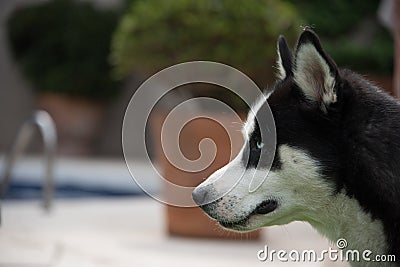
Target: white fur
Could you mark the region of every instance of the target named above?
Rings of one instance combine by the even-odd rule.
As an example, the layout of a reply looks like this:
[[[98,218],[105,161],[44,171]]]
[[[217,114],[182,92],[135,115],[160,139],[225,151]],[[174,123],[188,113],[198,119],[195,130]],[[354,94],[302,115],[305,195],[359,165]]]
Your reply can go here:
[[[294,78],[296,83],[302,90],[307,99],[314,101],[321,101],[321,108],[326,112],[326,106],[337,101],[336,93],[334,89],[335,83],[335,79],[331,73],[328,65],[312,44],[302,44],[296,54],[296,64],[294,72]]]
[[[266,94],[263,93],[255,102],[251,107],[249,112],[245,123],[242,129],[242,133],[244,137],[244,140],[248,140],[249,137],[254,130],[255,124],[255,120],[257,113],[262,106],[267,102],[267,100],[272,92],[270,92]]]
[[[278,79],[283,80],[286,78],[287,74],[285,69],[284,69],[282,61],[281,56],[279,49],[279,47],[278,46],[277,50],[278,56],[277,64],[278,74],[277,73]],[[279,46],[279,43],[278,45]]]
[[[334,242],[341,238],[345,238],[348,243],[347,249],[358,249],[361,254],[363,250],[369,249],[375,254],[384,254],[386,250],[385,239],[382,223],[378,220],[373,220],[369,214],[365,213],[357,201],[350,198],[343,192],[335,194],[334,189],[334,184],[321,176],[319,163],[305,152],[287,145],[280,145],[279,150],[282,165],[280,170],[270,171],[267,178],[255,192],[249,192],[248,185],[255,176],[259,177],[266,174],[265,170],[252,169],[246,170],[240,162],[241,153],[230,163],[213,174],[199,186],[211,186],[215,194],[224,195],[212,210],[213,218],[217,217],[219,221],[234,222],[245,218],[264,200],[273,199],[278,201],[278,208],[273,212],[263,215],[258,214],[250,216],[245,226],[238,226],[233,229],[244,231],[266,226],[286,224],[293,221],[307,221],[320,232]],[[359,266],[371,266],[364,262]]]

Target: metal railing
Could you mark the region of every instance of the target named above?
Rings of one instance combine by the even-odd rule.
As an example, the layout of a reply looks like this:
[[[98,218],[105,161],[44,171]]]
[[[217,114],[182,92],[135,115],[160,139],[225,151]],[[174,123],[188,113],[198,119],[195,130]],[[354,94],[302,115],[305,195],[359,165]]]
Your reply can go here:
[[[46,167],[45,172],[42,193],[43,202],[42,203],[45,210],[49,211],[51,207],[54,190],[54,164],[57,146],[57,136],[55,124],[52,118],[46,111],[38,110],[28,119],[23,123],[18,133],[9,155],[5,158],[4,169],[1,182],[0,193],[0,198],[3,199],[9,187],[11,172],[16,161],[20,156],[31,139],[36,129],[38,129],[43,141],[45,166]],[[0,224],[1,222],[1,209],[0,211]]]

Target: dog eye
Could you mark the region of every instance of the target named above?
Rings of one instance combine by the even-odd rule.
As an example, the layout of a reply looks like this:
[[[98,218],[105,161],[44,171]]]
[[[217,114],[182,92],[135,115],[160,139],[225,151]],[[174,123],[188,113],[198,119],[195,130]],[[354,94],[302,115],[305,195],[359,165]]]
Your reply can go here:
[[[257,142],[257,147],[258,149],[262,149],[264,145],[265,144],[260,141]]]

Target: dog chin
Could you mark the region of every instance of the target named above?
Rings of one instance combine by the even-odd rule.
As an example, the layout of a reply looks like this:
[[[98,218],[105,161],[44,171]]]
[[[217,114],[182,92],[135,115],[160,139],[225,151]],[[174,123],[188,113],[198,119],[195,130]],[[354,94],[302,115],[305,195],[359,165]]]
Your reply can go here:
[[[259,228],[263,226],[263,221],[260,217],[260,215],[252,214],[249,215],[249,216],[239,221],[232,222],[228,222],[223,220],[217,220],[218,223],[224,228],[233,231],[241,232],[245,232],[252,231]]]
[[[263,221],[265,220],[265,216],[268,214],[274,213],[278,207],[278,202],[275,200],[269,199],[264,201],[257,206],[254,210],[242,219],[235,221],[229,221],[217,218],[213,218],[224,228],[231,230],[238,231],[242,232],[249,231],[259,228],[263,226]]]
[[[242,232],[251,230],[249,227],[249,219],[247,218],[240,221],[235,222],[219,221],[217,222],[224,228],[230,230]]]

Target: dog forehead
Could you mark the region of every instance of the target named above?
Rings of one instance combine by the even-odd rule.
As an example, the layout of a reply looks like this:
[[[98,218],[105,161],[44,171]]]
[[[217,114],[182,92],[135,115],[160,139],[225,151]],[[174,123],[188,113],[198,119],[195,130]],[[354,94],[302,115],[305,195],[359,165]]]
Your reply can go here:
[[[242,133],[244,137],[245,140],[248,140],[254,131],[255,130],[256,122],[256,116],[258,112],[264,104],[266,104],[268,99],[271,94],[271,92],[265,94],[264,93],[259,97],[258,98],[250,108],[246,121],[242,129]]]

